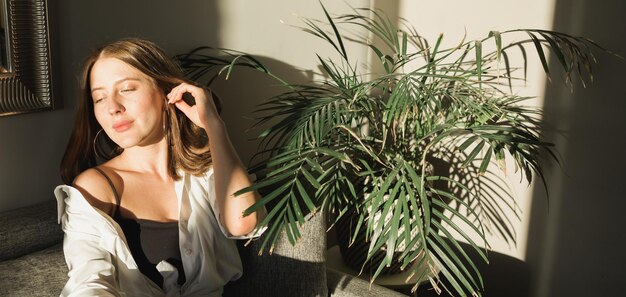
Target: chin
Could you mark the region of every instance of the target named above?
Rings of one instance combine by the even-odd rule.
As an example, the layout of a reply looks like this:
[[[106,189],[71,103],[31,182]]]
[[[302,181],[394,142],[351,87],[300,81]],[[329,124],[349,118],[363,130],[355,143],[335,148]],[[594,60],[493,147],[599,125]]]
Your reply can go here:
[[[118,139],[114,139],[114,141],[119,147],[123,149],[127,149],[135,146],[139,144],[140,141],[134,137],[118,137]]]

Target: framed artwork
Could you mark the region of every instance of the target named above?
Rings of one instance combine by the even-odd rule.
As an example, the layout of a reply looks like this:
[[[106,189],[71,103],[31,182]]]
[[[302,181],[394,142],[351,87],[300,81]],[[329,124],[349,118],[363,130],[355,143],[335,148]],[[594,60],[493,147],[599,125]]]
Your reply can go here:
[[[52,96],[52,85],[50,55],[47,2],[46,0],[0,0],[0,116],[4,116],[37,111],[50,110],[54,108],[54,104]]]

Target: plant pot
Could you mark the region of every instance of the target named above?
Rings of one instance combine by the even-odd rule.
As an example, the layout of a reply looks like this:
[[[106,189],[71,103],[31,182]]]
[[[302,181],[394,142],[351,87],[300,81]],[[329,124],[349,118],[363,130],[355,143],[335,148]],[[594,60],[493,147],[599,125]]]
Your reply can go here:
[[[336,224],[337,241],[345,264],[349,267],[357,271],[368,272],[372,274],[376,271],[386,256],[387,252],[385,246],[379,249],[369,261],[366,261],[370,242],[366,237],[366,227],[363,223],[356,236],[354,242],[350,244],[351,237],[354,233],[354,230],[357,223],[358,215],[353,209],[349,209],[339,220]],[[433,175],[447,176],[451,174],[452,167],[449,161],[431,155],[427,157],[428,169]],[[392,257],[392,261],[382,269],[380,275],[392,275],[402,273],[400,255],[405,251],[401,245],[396,248]],[[447,182],[443,181],[434,181],[431,186],[441,190],[450,191]],[[407,265],[408,270],[421,258],[417,258]],[[372,219],[377,220],[381,219],[378,215],[374,215]],[[441,208],[432,206],[441,212],[445,211]],[[404,229],[400,229],[395,232],[402,233]],[[386,220],[390,219],[389,216]]]

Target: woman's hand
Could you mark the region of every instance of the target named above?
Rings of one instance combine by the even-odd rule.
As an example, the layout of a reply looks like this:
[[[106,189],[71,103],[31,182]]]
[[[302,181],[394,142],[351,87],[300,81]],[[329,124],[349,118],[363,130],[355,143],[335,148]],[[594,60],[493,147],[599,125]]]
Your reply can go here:
[[[193,123],[203,128],[208,134],[209,122],[217,121],[221,121],[214,102],[211,92],[202,88],[186,83],[181,83],[181,84],[173,88],[169,94],[167,94],[168,104],[173,104],[187,116]],[[183,100],[183,95],[189,92],[195,101],[195,104],[191,106]]]

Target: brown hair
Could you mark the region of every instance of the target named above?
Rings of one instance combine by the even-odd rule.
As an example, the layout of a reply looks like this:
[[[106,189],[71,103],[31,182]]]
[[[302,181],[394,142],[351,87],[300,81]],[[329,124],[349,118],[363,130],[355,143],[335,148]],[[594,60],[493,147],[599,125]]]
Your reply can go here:
[[[152,42],[139,39],[123,39],[106,45],[94,51],[85,62],[81,79],[81,93],[73,130],[62,160],[60,168],[60,174],[64,183],[69,185],[83,171],[97,165],[97,157],[105,160],[109,160],[122,153],[123,149],[118,146],[103,133],[98,134],[98,145],[106,138],[110,151],[106,155],[103,148],[95,144],[94,140],[101,127],[95,117],[90,82],[90,75],[92,67],[97,60],[102,57],[109,57],[116,58],[126,63],[152,78],[157,87],[167,95],[172,88],[183,82],[188,82],[184,77],[179,67],[165,52]],[[208,139],[204,130],[196,125],[174,106],[167,104],[166,138],[169,144],[168,149],[168,172],[176,180],[180,179],[176,169],[181,168],[186,172],[196,175],[204,173],[211,164],[211,156],[208,147]],[[219,111],[220,105],[216,102]]]

